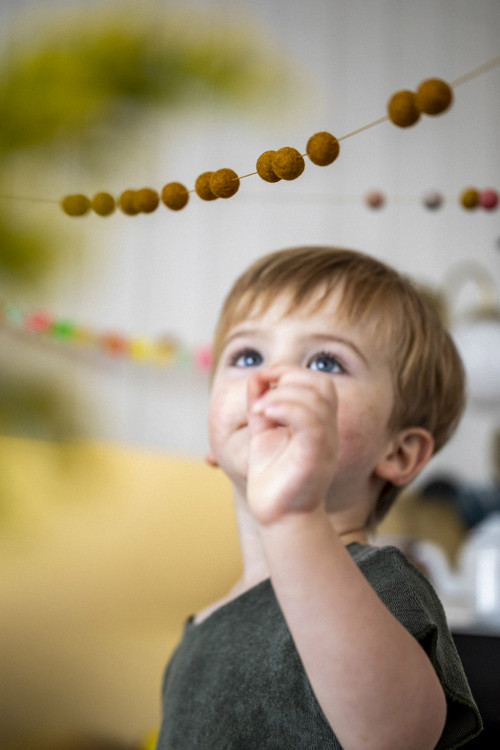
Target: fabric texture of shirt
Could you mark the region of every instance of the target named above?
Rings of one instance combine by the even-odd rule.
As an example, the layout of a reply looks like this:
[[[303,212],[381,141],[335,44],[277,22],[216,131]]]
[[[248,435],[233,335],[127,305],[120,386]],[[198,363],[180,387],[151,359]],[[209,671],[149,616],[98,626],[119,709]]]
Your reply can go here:
[[[192,617],[186,622],[182,639],[170,660],[163,683],[163,719],[156,750],[341,750],[341,746],[325,718],[315,697],[274,593],[271,582],[267,579],[215,611],[198,625]],[[347,548],[359,568],[386,606],[418,641],[427,653],[441,682],[447,701],[447,722],[437,748],[441,750],[453,750],[480,732],[482,723],[448,627],[442,606],[430,583],[396,547],[377,547],[355,543]]]

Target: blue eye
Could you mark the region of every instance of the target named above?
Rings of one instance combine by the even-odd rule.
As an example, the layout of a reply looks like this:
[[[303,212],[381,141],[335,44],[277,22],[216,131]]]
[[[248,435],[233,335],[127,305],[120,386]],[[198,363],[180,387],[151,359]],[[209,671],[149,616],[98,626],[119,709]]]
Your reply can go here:
[[[249,348],[238,352],[231,358],[231,365],[237,367],[243,368],[260,366],[263,362],[263,358],[258,351]]]
[[[325,352],[321,352],[313,356],[307,365],[309,369],[321,372],[330,373],[345,373],[345,369],[334,355]]]

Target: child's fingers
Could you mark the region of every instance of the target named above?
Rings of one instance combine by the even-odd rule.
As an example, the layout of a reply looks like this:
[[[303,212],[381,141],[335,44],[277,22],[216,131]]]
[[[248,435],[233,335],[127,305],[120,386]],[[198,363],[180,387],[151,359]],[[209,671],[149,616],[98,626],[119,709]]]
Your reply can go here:
[[[329,419],[336,408],[337,399],[335,387],[331,378],[326,377],[322,374],[310,374],[306,376],[302,375],[284,376],[278,381],[275,388],[268,386],[267,390],[260,391],[260,395],[251,401],[251,409],[253,413],[264,414],[270,413],[269,409],[273,409],[278,405],[287,402],[291,404],[295,403],[305,409],[311,411],[320,417],[327,414]]]
[[[333,405],[327,402],[316,394],[308,393],[304,388],[288,388],[264,397],[255,402],[253,413],[257,418],[262,418],[291,428],[296,431],[331,428],[335,426],[335,410]]]

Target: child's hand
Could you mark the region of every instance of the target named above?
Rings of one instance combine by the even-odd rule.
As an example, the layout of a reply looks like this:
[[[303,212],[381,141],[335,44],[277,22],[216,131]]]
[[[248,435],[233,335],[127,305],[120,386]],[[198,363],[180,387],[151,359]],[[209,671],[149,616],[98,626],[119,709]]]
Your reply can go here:
[[[250,508],[256,519],[263,524],[275,522],[286,514],[312,511],[323,503],[334,473],[337,455],[336,392],[333,380],[325,374],[299,368],[270,368],[260,370],[251,376],[248,383],[248,408],[250,437],[247,480],[247,495]]]

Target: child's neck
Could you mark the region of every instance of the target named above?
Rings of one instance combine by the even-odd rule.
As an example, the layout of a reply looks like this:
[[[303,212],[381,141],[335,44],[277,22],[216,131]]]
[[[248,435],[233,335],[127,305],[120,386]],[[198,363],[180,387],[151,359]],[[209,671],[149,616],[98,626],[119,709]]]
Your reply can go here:
[[[234,500],[236,517],[240,542],[243,570],[242,577],[237,585],[237,589],[247,590],[270,576],[262,544],[258,527],[249,509],[245,498],[236,495]],[[334,513],[329,513],[328,516],[332,526],[345,546],[355,542],[363,544],[368,544],[368,537],[366,528],[361,526],[356,528],[357,524],[350,523],[343,517],[339,517]]]

